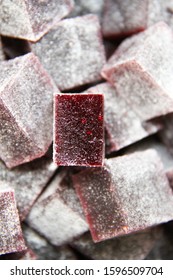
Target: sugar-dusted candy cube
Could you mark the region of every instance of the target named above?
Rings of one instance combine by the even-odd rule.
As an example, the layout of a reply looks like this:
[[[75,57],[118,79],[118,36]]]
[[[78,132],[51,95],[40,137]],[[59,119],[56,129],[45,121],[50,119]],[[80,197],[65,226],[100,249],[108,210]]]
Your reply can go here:
[[[116,151],[133,143],[144,138],[153,133],[157,132],[160,129],[159,124],[154,124],[147,122],[145,124],[131,107],[123,96],[119,95],[115,87],[112,86],[108,83],[102,83],[88,89],[87,90],[88,93],[99,93],[104,95],[104,119],[106,131],[106,154],[111,152]]]
[[[104,152],[104,140],[103,111],[103,94],[55,94],[55,99],[54,130],[54,161],[57,165],[78,166],[100,166],[103,164]]]
[[[0,14],[0,34],[11,37],[20,38],[32,41],[37,41],[55,25],[59,21],[64,17],[69,14],[73,6],[73,0],[68,0],[64,1],[60,0],[44,0],[40,1],[28,0],[2,0],[0,4],[1,5]]]
[[[77,256],[75,254],[73,250],[68,246],[67,245],[58,247],[54,246],[47,241],[44,237],[39,235],[37,232],[26,225],[24,225],[23,228],[23,233],[26,243],[33,251],[37,256],[37,259],[42,260],[75,260]]]
[[[15,199],[14,195],[14,191],[11,189],[6,187],[3,182],[0,181],[0,187],[1,185],[0,194],[0,255],[3,254],[22,251],[26,249],[20,225],[18,213],[17,211]],[[4,187],[3,189],[1,188]]]
[[[136,233],[114,238],[110,240],[106,240],[99,243],[94,243],[89,232],[86,233],[72,242],[71,245],[73,247],[81,253],[88,258],[96,260],[132,260],[136,259],[137,260],[144,259],[152,249],[153,247],[162,236],[162,227],[155,227],[153,228],[144,230]]]
[[[125,36],[133,34],[143,30],[147,27],[147,17],[148,1],[146,0],[140,1],[142,0],[106,0],[104,10],[102,23],[103,33],[105,37],[110,37]]]
[[[98,17],[94,15],[88,15],[84,16],[63,20],[39,41],[35,44],[31,44],[31,49],[39,58],[45,68],[53,78],[56,83],[61,90],[66,90],[97,81],[101,79],[100,72],[105,62],[105,54],[103,44],[101,37],[101,28],[99,22]]]
[[[56,246],[62,245],[70,241],[75,237],[79,236],[88,230],[88,225],[86,222],[81,209],[79,201],[74,189],[70,186],[64,184],[64,179],[65,173],[59,173],[45,191],[42,194],[33,206],[26,221],[27,221],[28,225],[34,229],[47,239],[51,243]]]
[[[93,240],[96,242],[144,229],[151,226],[165,222],[173,219],[173,214],[172,210],[173,202],[173,195],[161,162],[157,154],[154,150],[147,150],[143,152],[138,152],[128,155],[121,156],[109,159],[105,162],[105,166],[101,168],[92,168],[81,172],[73,176],[74,184],[83,207],[84,212],[89,225]]]
[[[144,121],[170,113],[173,109],[173,94],[172,90],[173,86],[173,40],[172,31],[165,23],[161,22],[151,27],[145,31],[133,36],[122,43],[115,52],[104,67],[101,74],[113,85],[115,85],[119,95],[124,96],[133,109]]]
[[[53,100],[53,94],[58,91],[55,85],[44,69],[35,55],[31,54],[27,54],[18,58],[0,63],[0,69],[1,75],[0,80],[1,84],[0,93],[0,158],[6,163],[7,167],[13,167],[40,157],[45,154],[52,142]]]
[[[48,182],[55,172],[57,168],[50,159],[44,157],[33,161],[14,168],[10,170],[6,167],[2,161],[0,161],[0,181],[3,181],[7,185],[14,188],[16,201],[19,214],[21,220],[24,220],[29,212],[33,204],[39,195],[43,190],[46,186]]]

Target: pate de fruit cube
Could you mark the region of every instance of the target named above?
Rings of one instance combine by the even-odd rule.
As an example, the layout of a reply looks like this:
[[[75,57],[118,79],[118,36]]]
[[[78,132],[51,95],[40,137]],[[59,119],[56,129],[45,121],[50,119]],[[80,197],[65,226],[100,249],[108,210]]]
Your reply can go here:
[[[73,6],[73,0],[68,0],[64,1],[60,0],[42,0],[38,1],[32,0],[1,0],[0,19],[0,34],[11,37],[20,38],[32,41],[37,41],[55,25],[59,21],[64,17],[69,14]]]
[[[62,20],[62,21],[39,41],[35,44],[31,44],[31,49],[39,58],[45,68],[53,78],[56,83],[61,90],[67,90],[93,82],[97,81],[101,79],[100,72],[105,62],[105,55],[104,48],[101,37],[101,28],[99,22],[98,17],[94,15],[87,15],[79,17]]]
[[[104,0],[86,0],[74,0],[75,6],[74,4],[74,8],[70,14],[69,17],[74,17],[83,15],[91,13],[93,14],[97,14],[100,18],[103,12]]]
[[[88,226],[83,215],[79,209],[81,208],[78,199],[74,190],[70,187],[66,185],[60,185],[64,179],[65,173],[57,174],[57,175],[50,185],[48,187],[42,194],[33,206],[27,218],[28,225],[34,229],[47,239],[51,243],[56,246],[62,245],[68,242],[75,237],[79,236],[88,230]]]
[[[161,227],[153,227],[155,228],[148,229],[124,236],[114,238],[110,240],[103,241],[99,243],[94,243],[89,232],[74,240],[71,244],[72,248],[73,247],[81,253],[88,258],[96,260],[140,260],[145,258],[159,239],[161,239],[162,235],[162,231]]]
[[[14,194],[14,190],[7,188],[6,187],[4,183],[0,181],[0,234],[0,255],[3,254],[22,251],[26,249],[24,242],[20,225],[19,218],[17,210],[16,205]]]
[[[1,74],[0,79],[1,84],[0,93],[0,157],[6,164],[10,168],[32,160],[45,154],[49,147],[52,141],[53,103],[53,94],[58,91],[55,85],[44,69],[35,55],[31,54],[27,54],[18,58],[0,63],[0,70]]]
[[[111,152],[116,151],[133,143],[144,138],[153,133],[157,132],[159,129],[159,123],[157,124],[148,123],[144,123],[136,113],[130,106],[124,97],[118,94],[116,88],[112,86],[108,83],[102,83],[87,89],[87,93],[99,93],[104,95],[104,119],[106,131],[106,153],[108,154]]]
[[[55,172],[57,168],[50,159],[44,158],[43,157],[33,161],[14,168],[10,170],[6,167],[2,161],[0,161],[0,181],[3,181],[7,185],[14,188],[16,201],[19,214],[21,220],[24,220],[29,212],[33,204],[48,182]]]
[[[123,41],[123,42],[115,52],[104,67],[101,74],[113,85],[115,86],[119,94],[124,97],[133,109],[144,121],[170,113],[173,109],[173,78],[172,80],[173,72],[173,40],[172,31],[165,23],[161,22],[151,27],[145,31],[133,36],[130,38]]]
[[[140,1],[142,0],[105,0],[105,3],[103,16],[102,23],[103,35],[106,37],[110,37],[125,36],[130,35],[134,33],[136,33],[145,29],[147,25],[146,17],[148,5],[148,1],[146,0]]]
[[[137,152],[132,154],[117,157],[106,160],[104,168],[91,168],[81,172],[73,176],[74,184],[81,202],[87,220],[89,225],[93,240],[97,242],[107,239],[145,229],[145,228],[171,220],[173,216],[172,208],[173,204],[173,195],[161,162],[155,150],[147,150],[143,152]]]
[[[104,157],[104,136],[103,113],[103,94],[91,94],[87,93],[85,94],[56,94],[55,97],[54,128],[54,162],[58,165],[71,166],[69,165],[78,166],[102,166]]]

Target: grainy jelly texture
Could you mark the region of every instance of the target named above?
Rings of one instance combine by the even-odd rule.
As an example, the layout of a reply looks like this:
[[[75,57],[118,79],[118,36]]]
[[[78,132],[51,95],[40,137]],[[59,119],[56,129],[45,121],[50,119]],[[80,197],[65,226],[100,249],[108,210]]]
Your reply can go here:
[[[101,36],[101,27],[98,18],[94,14],[85,16],[62,20],[62,21],[39,41],[35,44],[31,44],[31,49],[39,58],[45,68],[53,78],[58,86],[62,90],[67,90],[86,84],[97,81],[101,79],[100,72],[105,62],[105,55],[104,48]]]
[[[0,14],[0,34],[6,36],[25,39],[33,41],[37,41],[46,33],[50,30],[53,25],[67,15],[71,10],[73,6],[73,0],[64,0],[66,1],[58,0],[45,0],[41,1],[29,0],[1,0],[0,5],[1,5]]]
[[[84,212],[88,221],[93,239],[96,242],[111,238],[117,236],[144,229],[151,226],[171,220],[173,216],[172,210],[173,200],[172,192],[169,186],[168,181],[159,158],[154,150],[146,150],[146,151],[109,159],[105,163],[105,167],[101,168],[86,170],[74,176],[74,184],[82,204]]]
[[[5,189],[5,188],[0,190],[0,255],[2,254],[14,252],[22,251],[26,249],[24,242],[20,225],[19,218],[16,206],[14,195],[14,191],[11,189]],[[0,186],[2,187],[4,186],[3,182],[0,181]]]
[[[5,61],[0,64],[0,70],[1,74],[0,79],[1,84],[0,89],[0,157],[6,164],[10,168],[42,156],[46,153],[52,141],[53,103],[53,93],[58,92],[58,90],[53,82],[41,65],[37,57],[32,54],[28,54],[12,60]]]
[[[58,165],[65,165],[94,166],[100,166],[103,164],[104,152],[104,137],[103,114],[103,94],[56,94],[55,97],[55,119],[54,123],[55,127],[54,144],[54,162]]]

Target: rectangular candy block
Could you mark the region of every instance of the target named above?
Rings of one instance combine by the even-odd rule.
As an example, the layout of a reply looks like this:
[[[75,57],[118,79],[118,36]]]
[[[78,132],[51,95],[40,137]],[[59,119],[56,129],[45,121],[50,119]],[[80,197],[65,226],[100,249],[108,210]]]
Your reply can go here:
[[[173,195],[161,162],[157,154],[154,150],[147,150],[143,152],[138,152],[128,155],[121,156],[113,158],[107,160],[104,167],[95,169],[91,168],[81,172],[73,176],[74,185],[76,189],[89,225],[93,240],[97,242],[107,239],[141,230],[154,225],[166,222],[173,219],[172,204],[173,206]]]
[[[5,187],[2,189],[4,185],[4,183],[0,181],[1,190],[0,191],[0,255],[3,254],[22,251],[26,249],[24,242],[20,225],[18,213],[17,211],[15,199],[13,190]]]
[[[89,15],[63,20],[47,33],[40,41],[35,44],[30,44],[31,49],[39,58],[45,68],[53,78],[60,90],[64,91],[81,86],[83,85],[101,80],[100,72],[105,63],[105,54],[101,32],[101,28],[97,15]]]
[[[31,53],[11,60],[5,61],[0,63],[0,70],[1,74],[0,79],[1,86],[0,91],[0,129],[1,133],[0,138],[0,157],[6,164],[10,168],[32,160],[39,157],[43,156],[47,151],[52,142],[53,102],[53,95],[55,92],[59,92],[54,83],[44,69],[36,56]]]
[[[32,0],[2,0],[0,4],[1,5],[0,14],[0,34],[6,36],[24,39],[32,41],[37,41],[55,25],[59,21],[64,17],[69,14],[74,4],[73,0],[68,0],[64,1],[60,0],[42,0],[38,1]]]
[[[104,154],[104,137],[103,114],[103,94],[56,94],[55,97],[54,128],[54,161],[57,165],[78,166],[102,166],[103,162]]]

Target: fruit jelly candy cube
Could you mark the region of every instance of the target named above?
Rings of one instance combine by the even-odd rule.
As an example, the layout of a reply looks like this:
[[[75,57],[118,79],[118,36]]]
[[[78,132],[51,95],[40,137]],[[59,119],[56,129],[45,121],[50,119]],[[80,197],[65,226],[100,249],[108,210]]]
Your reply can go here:
[[[69,165],[88,166],[102,166],[103,162],[104,150],[104,143],[103,134],[104,130],[103,123],[103,94],[56,94],[55,98],[54,133],[54,162],[59,165],[64,165],[71,166]]]
[[[27,245],[36,253],[37,257],[37,259],[44,260],[66,260],[64,259],[71,260],[75,260],[76,258],[76,256],[72,249],[66,245],[64,246],[56,247],[51,245],[45,238],[41,236],[35,231],[26,225],[24,225],[23,230],[23,234]]]
[[[148,1],[146,0],[141,1],[139,0],[128,0],[124,1],[120,0],[106,0],[104,10],[102,22],[103,34],[106,37],[110,37],[125,36],[133,34],[143,30],[147,27],[147,17]]]
[[[173,218],[172,208],[173,202],[173,195],[161,162],[155,150],[147,150],[143,152],[137,152],[129,155],[108,159],[103,168],[93,168],[82,172],[73,176],[74,184],[82,204],[85,215],[88,222],[93,239],[96,242],[144,229],[148,227],[168,221]]]
[[[0,190],[0,255],[3,254],[14,252],[18,252],[22,251],[26,249],[24,242],[20,225],[19,218],[17,210],[14,195],[14,191],[11,189],[3,187],[5,188]],[[3,186],[3,182],[0,182],[0,185]]]
[[[103,93],[104,95],[105,106],[104,107],[104,115],[106,132],[107,140],[106,138],[107,144],[106,151],[109,155],[110,152],[116,151],[133,143],[144,138],[153,133],[157,132],[159,129],[159,125],[152,124],[146,123],[145,124],[141,121],[139,116],[131,108],[125,98],[118,94],[117,90],[108,83],[101,83],[94,87],[88,88],[86,92],[91,93]]]
[[[111,84],[116,86],[119,95],[124,96],[131,106],[144,121],[164,115],[172,112],[173,104],[173,92],[172,94],[173,81],[172,77],[173,73],[173,38],[171,29],[164,23],[158,23],[145,31],[133,36],[129,39],[124,40],[124,41],[115,52],[104,67],[102,71],[102,74]]]
[[[51,161],[50,159],[42,158],[36,160],[29,163],[24,164],[11,170],[10,170],[4,165],[2,161],[0,161],[0,181],[4,181],[8,186],[13,186],[15,192],[15,196],[19,213],[20,219],[24,220],[29,212],[34,202],[42,191],[54,173],[57,168]]]
[[[94,15],[87,15],[79,17],[62,20],[59,24],[43,37],[40,41],[35,44],[31,44],[31,49],[39,58],[45,68],[53,78],[56,83],[61,90],[66,91],[73,88],[100,80],[101,79],[100,72],[105,62],[105,53],[101,35],[101,28],[99,22],[98,17]]]
[[[1,4],[0,15],[0,34],[6,36],[24,39],[33,41],[37,41],[55,25],[59,21],[64,17],[69,14],[74,4],[73,0],[68,0],[64,1],[60,0],[46,0],[42,1],[28,0],[2,0],[0,6]]]
[[[63,245],[71,240],[76,237],[82,234],[88,230],[88,225],[78,209],[80,206],[77,196],[74,190],[70,189],[66,186],[67,190],[64,192],[61,188],[61,183],[64,178],[64,173],[58,174],[48,187],[42,194],[33,206],[27,218],[27,224],[38,232],[43,236],[51,243],[56,246]],[[68,197],[70,199],[65,199]],[[77,207],[77,203],[79,206]]]
[[[90,233],[86,233],[72,242],[71,245],[73,247],[81,253],[89,258],[97,260],[105,259],[110,260],[135,260],[144,259],[148,254],[156,243],[162,236],[162,229],[160,226],[149,229],[137,232],[138,233],[130,234],[125,236],[114,238],[110,240],[103,241],[99,243],[93,243]]]
[[[52,124],[53,118],[52,114],[53,110],[53,94],[58,91],[55,85],[42,66],[36,56],[32,54],[28,54],[18,58],[0,63],[0,69],[1,75],[0,80],[1,84],[0,93],[0,129],[1,133],[0,142],[0,150],[1,158],[6,164],[10,168],[32,160],[45,154],[52,142]]]

